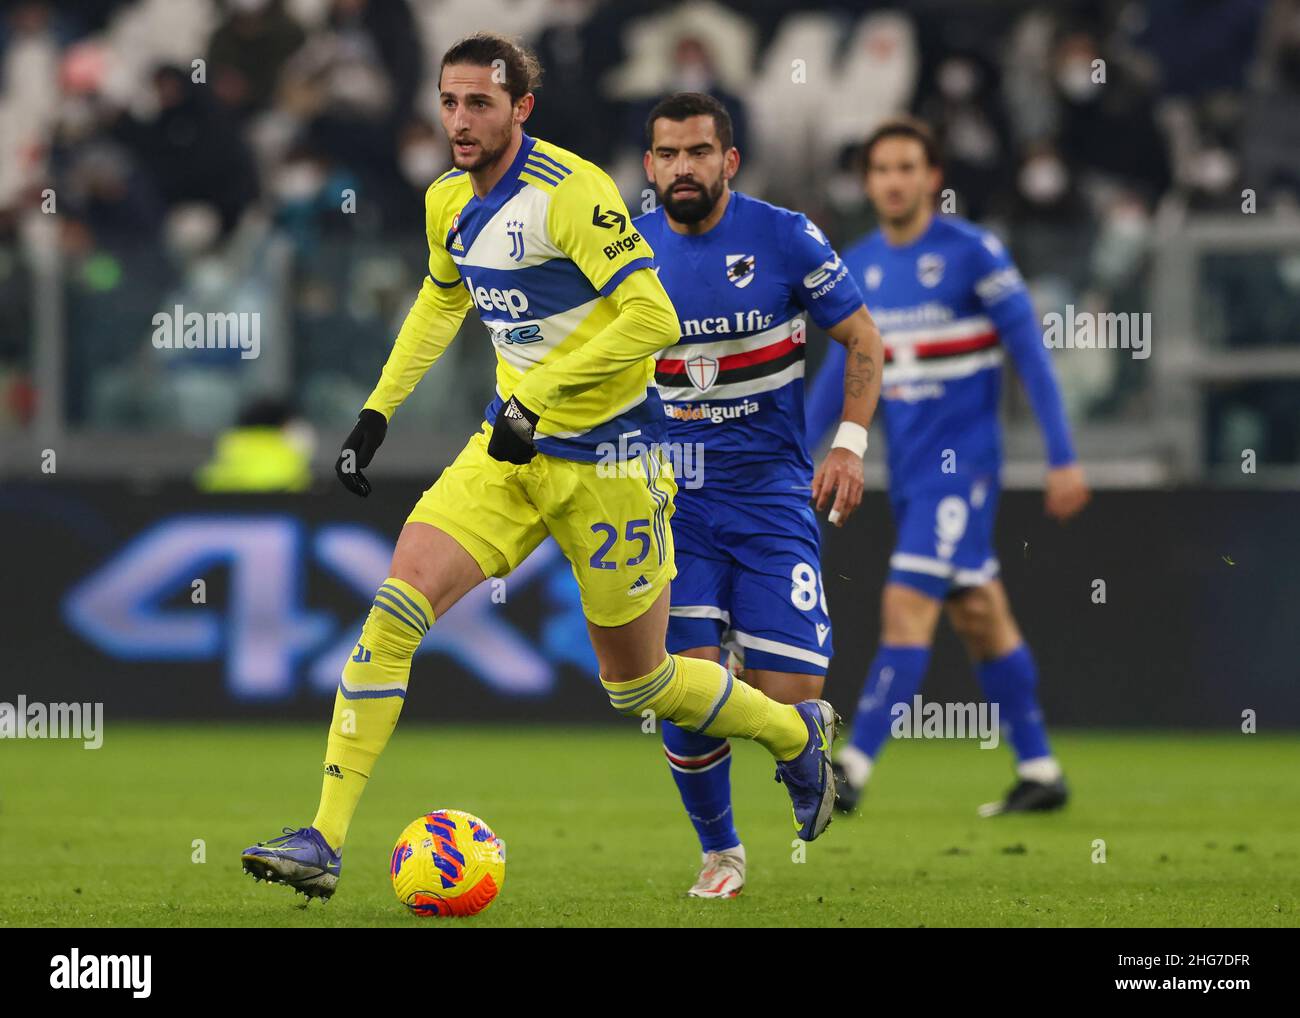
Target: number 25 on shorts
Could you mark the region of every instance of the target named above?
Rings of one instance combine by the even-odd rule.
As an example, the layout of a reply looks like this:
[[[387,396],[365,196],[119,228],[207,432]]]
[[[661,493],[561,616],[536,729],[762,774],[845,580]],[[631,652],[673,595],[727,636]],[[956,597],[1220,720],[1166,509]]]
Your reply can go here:
[[[602,537],[602,542],[596,551],[590,558],[589,563],[593,568],[604,569],[615,569],[620,564],[607,558],[620,538],[618,530],[613,524],[602,522],[590,525],[591,532]],[[650,519],[627,520],[623,535],[624,543],[635,543],[639,545],[639,551],[621,564],[628,566],[636,566],[645,560],[651,548]]]

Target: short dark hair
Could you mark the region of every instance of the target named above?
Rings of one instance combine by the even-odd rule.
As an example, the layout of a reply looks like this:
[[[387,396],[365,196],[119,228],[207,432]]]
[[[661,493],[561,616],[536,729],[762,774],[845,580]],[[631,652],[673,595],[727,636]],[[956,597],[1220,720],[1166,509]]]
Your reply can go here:
[[[715,132],[724,152],[733,147],[734,135],[731,117],[722,103],[711,95],[697,92],[678,92],[659,101],[649,113],[646,123],[646,140],[648,148],[653,148],[653,138],[654,124],[658,119],[663,118],[678,122],[697,116],[711,116],[714,122]]]
[[[869,168],[871,153],[877,143],[888,138],[904,138],[916,141],[921,144],[928,164],[932,167],[941,167],[941,157],[938,143],[933,132],[925,122],[913,117],[903,116],[885,120],[869,135],[863,144],[861,154],[862,168],[864,172]]]
[[[506,78],[502,83],[514,103],[540,86],[542,74],[541,67],[535,55],[524,45],[501,34],[483,31],[467,36],[454,43],[443,55],[439,73],[439,82],[446,65],[465,64],[481,67],[495,68],[500,65]]]

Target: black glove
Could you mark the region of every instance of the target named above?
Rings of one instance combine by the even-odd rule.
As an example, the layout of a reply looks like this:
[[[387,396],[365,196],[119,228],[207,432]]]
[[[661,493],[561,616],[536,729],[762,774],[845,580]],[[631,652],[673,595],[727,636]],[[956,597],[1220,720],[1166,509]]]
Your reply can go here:
[[[525,464],[533,459],[537,451],[534,442],[534,432],[540,416],[527,409],[513,395],[497,416],[488,445],[488,453],[494,459],[519,465]]]
[[[363,498],[371,493],[371,485],[361,472],[361,468],[369,466],[374,454],[384,440],[388,424],[387,419],[379,412],[364,408],[360,413],[357,423],[343,444],[336,466],[336,472],[344,487]]]

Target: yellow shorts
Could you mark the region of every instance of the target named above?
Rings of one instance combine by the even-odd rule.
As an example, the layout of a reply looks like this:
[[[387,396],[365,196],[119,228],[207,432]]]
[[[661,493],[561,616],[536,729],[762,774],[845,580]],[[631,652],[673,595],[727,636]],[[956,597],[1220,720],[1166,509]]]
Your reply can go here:
[[[528,464],[519,466],[494,460],[486,453],[491,427],[487,423],[421,498],[406,521],[430,524],[448,533],[472,555],[487,577],[504,577],[513,570],[549,535],[554,537],[570,564],[578,584],[586,619],[599,626],[619,626],[646,612],[676,573],[670,522],[677,488],[669,462],[659,453],[616,463],[586,463],[539,454]]]

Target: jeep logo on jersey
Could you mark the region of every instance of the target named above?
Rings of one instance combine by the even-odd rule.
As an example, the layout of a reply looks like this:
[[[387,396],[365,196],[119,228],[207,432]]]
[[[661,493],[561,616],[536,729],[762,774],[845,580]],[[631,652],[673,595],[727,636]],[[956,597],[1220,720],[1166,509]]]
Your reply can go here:
[[[699,355],[688,360],[685,365],[688,376],[697,389],[704,391],[711,387],[717,378],[719,369],[717,360],[707,356]]]
[[[509,313],[512,319],[518,319],[529,309],[528,297],[520,290],[515,288],[504,290],[496,288],[476,287],[470,277],[465,277],[465,284],[478,308],[485,313],[495,310]]]
[[[726,255],[726,275],[729,281],[738,288],[743,288],[749,285],[754,277],[756,259],[754,255],[744,254]]]
[[[943,277],[945,262],[941,255],[927,253],[920,256],[917,261],[917,278],[922,285],[931,288],[939,284]]]
[[[507,224],[507,233],[511,241],[510,257],[517,262],[522,261],[524,255],[523,222],[518,220],[509,220]]]

